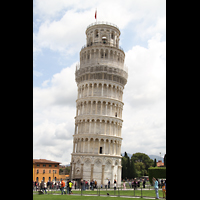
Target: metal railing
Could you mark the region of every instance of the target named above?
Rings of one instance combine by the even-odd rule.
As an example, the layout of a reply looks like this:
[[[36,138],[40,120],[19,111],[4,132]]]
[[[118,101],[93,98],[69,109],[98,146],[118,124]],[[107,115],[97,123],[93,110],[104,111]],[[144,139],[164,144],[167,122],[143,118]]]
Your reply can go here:
[[[101,24],[99,25],[104,25],[105,24],[106,25],[110,25],[118,29],[120,28],[116,25],[112,23],[101,21],[97,21],[99,22],[90,23],[92,24],[88,25],[86,30],[90,27],[96,25]]]
[[[110,47],[108,46],[112,47],[116,47],[123,51],[124,51],[122,47],[117,45],[117,44],[114,45],[113,43],[105,42],[93,42],[95,43],[90,42],[92,43],[82,46],[81,50],[87,47],[94,46],[100,46],[104,45]]]
[[[87,187],[84,185],[79,185],[79,186],[75,188],[73,184],[72,188],[72,192],[71,194],[75,195],[79,195],[83,196],[87,195],[94,196],[116,196],[121,197],[119,196],[128,197],[142,197],[140,198],[147,197],[153,197],[155,198],[156,197],[155,190],[153,186],[147,185],[146,186],[144,189],[143,186],[131,188],[130,189],[126,183],[126,187],[125,189],[122,185],[120,186],[115,187],[112,185],[109,189],[106,184],[101,186],[95,187],[90,187],[90,185],[87,186]],[[36,190],[36,188],[33,188],[33,194],[49,194],[47,195],[56,194],[61,194],[61,190],[60,187],[51,187],[53,188],[47,187],[46,189],[39,186]],[[159,193],[159,197],[161,200],[163,195],[163,198],[166,194],[166,191],[164,195],[163,192],[161,188],[160,187],[158,191]],[[69,194],[69,191],[66,185],[64,189],[65,193],[65,194]]]

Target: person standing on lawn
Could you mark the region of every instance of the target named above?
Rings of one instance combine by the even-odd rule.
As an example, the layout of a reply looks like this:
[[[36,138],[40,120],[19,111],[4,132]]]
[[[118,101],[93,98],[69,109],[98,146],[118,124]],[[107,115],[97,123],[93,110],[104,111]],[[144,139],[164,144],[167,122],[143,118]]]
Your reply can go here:
[[[69,194],[69,179],[67,182],[67,194]]]
[[[46,195],[47,193],[46,188],[47,190],[47,185],[45,181],[44,184],[44,188]]]
[[[166,192],[165,188],[165,184],[162,185],[163,198],[165,198],[164,195],[165,197],[165,192]]]
[[[97,188],[97,181],[95,180],[94,184],[94,188],[98,189]]]
[[[165,200],[166,198],[166,179],[165,181]]]
[[[108,178],[108,188],[110,188],[110,180]]]
[[[124,179],[123,185],[123,189],[126,190],[126,184]]]
[[[134,190],[135,190],[137,185],[136,180],[136,179],[135,177],[133,184]]]
[[[146,183],[144,178],[143,181],[143,188],[145,188],[145,183]]]
[[[62,179],[61,184],[61,190],[62,194],[61,192],[62,196],[64,192],[65,183]]]
[[[154,185],[156,195],[156,199],[159,199],[158,188],[158,179],[155,179],[153,176],[153,180],[152,178]]]
[[[44,194],[44,183],[42,179],[41,184],[41,189]]]
[[[117,182],[114,178],[114,190],[116,190],[116,184]]]
[[[73,183],[70,181],[69,182],[69,194],[72,194],[70,193],[74,194],[71,192],[71,191]]]

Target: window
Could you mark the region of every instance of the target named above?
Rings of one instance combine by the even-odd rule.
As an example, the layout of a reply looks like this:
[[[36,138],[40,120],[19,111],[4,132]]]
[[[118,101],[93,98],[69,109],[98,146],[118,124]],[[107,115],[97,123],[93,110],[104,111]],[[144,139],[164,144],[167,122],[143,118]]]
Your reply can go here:
[[[104,36],[102,38],[103,43],[106,44],[107,42],[107,38],[108,37]]]
[[[46,167],[46,164],[43,164],[43,167]]]
[[[114,33],[112,31],[111,35],[111,39],[114,39]]]
[[[43,170],[43,175],[45,172],[45,170]]]
[[[38,175],[39,171],[37,168],[37,173]]]
[[[51,167],[51,164],[49,164],[49,167]]]
[[[115,114],[115,117],[117,117],[117,111]]]
[[[41,166],[39,165],[41,164],[37,164],[37,167]]]
[[[100,154],[102,154],[102,147],[100,147]]]
[[[49,173],[51,173],[51,170],[49,170]]]
[[[57,167],[57,165],[54,166]]]
[[[95,32],[95,37],[98,37],[99,34],[97,29]]]

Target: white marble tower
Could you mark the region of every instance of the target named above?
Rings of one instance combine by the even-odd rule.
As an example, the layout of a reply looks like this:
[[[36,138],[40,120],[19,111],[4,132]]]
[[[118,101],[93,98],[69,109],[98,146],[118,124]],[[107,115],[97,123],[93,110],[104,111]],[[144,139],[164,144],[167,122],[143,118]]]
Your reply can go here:
[[[121,151],[122,137],[121,132],[122,126],[123,94],[124,87],[127,82],[128,75],[126,67],[124,66],[125,54],[122,48],[119,47],[120,31],[116,25],[104,22],[97,22],[88,26],[86,30],[86,45],[81,48],[80,55],[80,64],[78,64],[75,73],[78,90],[76,104],[75,131],[73,137],[73,152],[71,155],[71,179],[78,180],[82,179],[87,181],[96,180],[98,184],[107,184],[109,179],[112,185],[115,179],[117,180],[117,184],[121,184]]]

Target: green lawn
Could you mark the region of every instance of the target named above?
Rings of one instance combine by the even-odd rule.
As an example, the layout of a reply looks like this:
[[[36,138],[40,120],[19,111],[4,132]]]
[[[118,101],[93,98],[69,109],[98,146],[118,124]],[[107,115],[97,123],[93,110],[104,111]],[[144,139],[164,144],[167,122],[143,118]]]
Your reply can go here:
[[[65,199],[74,200],[93,200],[91,199],[99,200],[103,200],[111,198],[111,200],[113,200],[113,198],[109,197],[93,196],[81,196],[65,195],[35,195],[37,194],[33,195],[33,200],[67,200]],[[128,200],[127,198],[119,197],[115,197],[114,196],[114,200]],[[137,198],[137,200],[145,200],[141,198]],[[150,200],[151,199],[144,199],[146,200]]]

